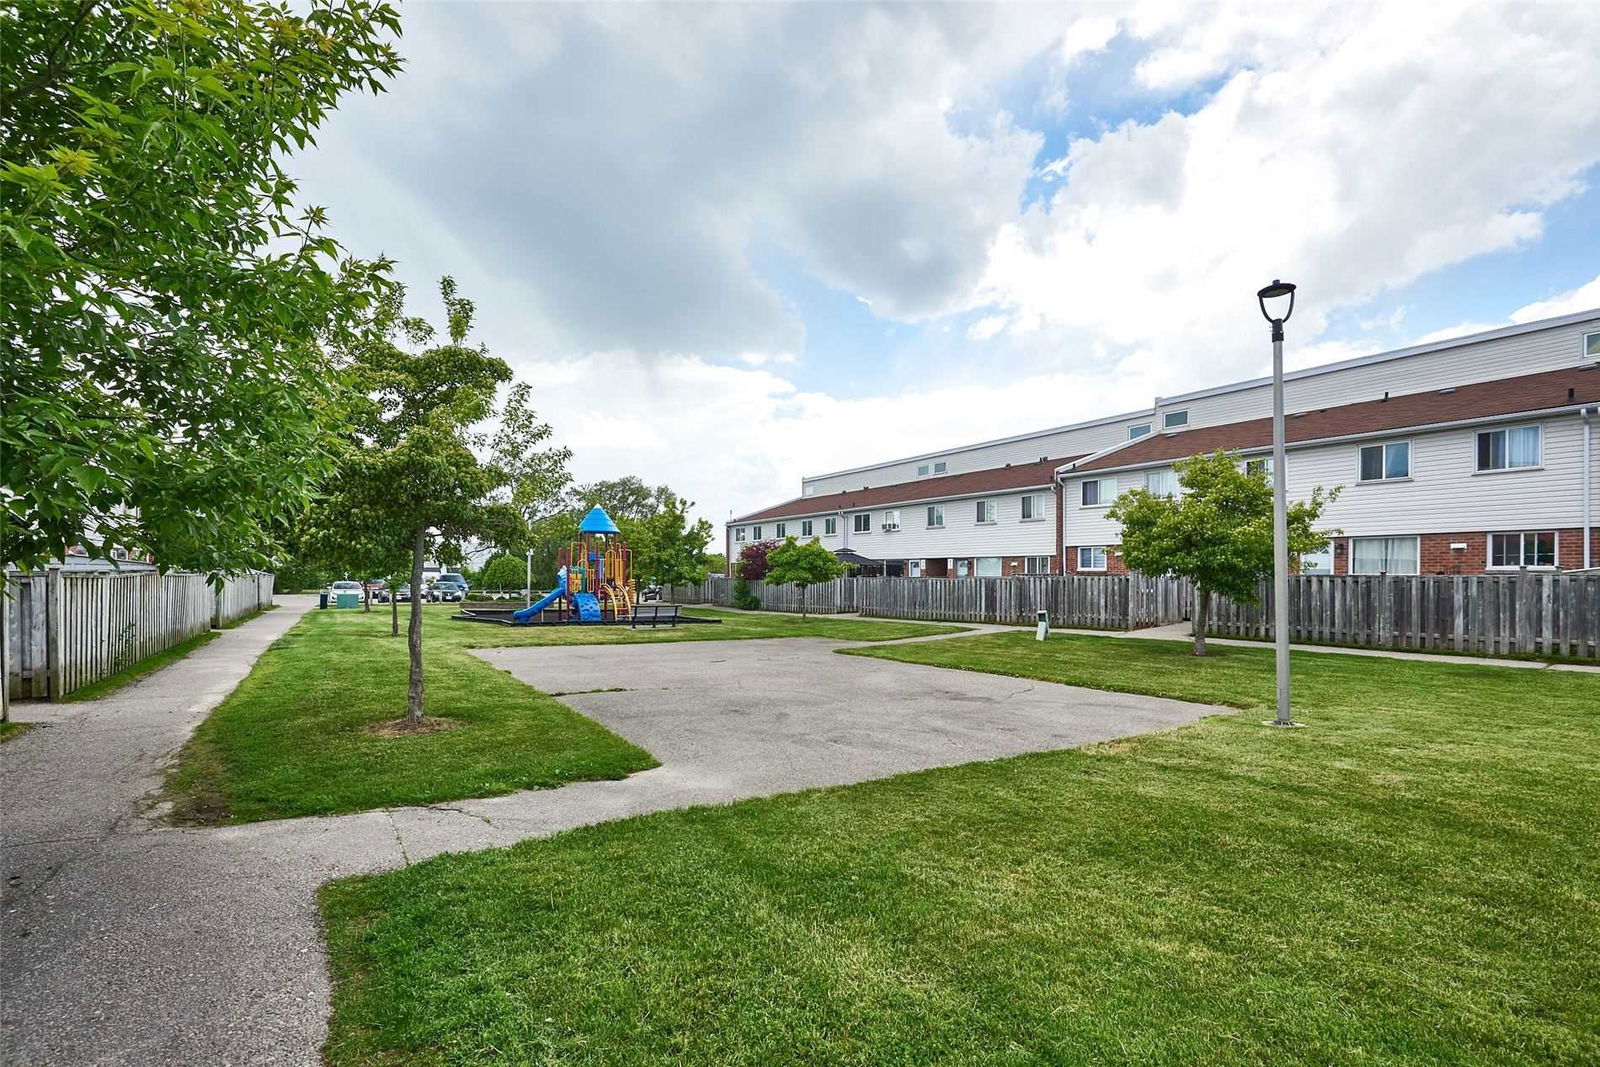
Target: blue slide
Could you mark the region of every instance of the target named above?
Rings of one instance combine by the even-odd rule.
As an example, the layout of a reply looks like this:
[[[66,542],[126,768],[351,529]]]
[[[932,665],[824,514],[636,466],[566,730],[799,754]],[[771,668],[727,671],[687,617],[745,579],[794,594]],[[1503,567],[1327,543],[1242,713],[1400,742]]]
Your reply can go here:
[[[603,621],[600,604],[597,595],[590,593],[578,593],[573,595],[573,600],[580,622],[599,622]]]
[[[555,589],[538,601],[525,608],[513,613],[512,618],[519,622],[530,622],[554,601],[566,592],[567,574],[566,567],[559,569],[557,585]]]

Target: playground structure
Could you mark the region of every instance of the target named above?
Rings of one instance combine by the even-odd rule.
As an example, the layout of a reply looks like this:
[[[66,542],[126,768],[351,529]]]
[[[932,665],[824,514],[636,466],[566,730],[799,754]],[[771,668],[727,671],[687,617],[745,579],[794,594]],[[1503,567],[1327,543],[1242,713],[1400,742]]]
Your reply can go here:
[[[557,552],[558,567],[555,588],[521,610],[509,611],[476,608],[464,609],[456,618],[469,621],[496,622],[511,625],[588,624],[634,624],[638,601],[630,551],[618,527],[602,507],[594,506],[581,521],[577,539]],[[713,622],[718,620],[687,618],[673,611],[673,621]],[[649,612],[649,623],[653,626],[658,612]]]

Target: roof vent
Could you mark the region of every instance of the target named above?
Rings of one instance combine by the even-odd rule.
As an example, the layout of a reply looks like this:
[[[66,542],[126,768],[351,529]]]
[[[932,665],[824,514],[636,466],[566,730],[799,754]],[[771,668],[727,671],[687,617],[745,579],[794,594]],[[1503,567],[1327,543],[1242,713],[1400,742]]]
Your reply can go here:
[[[1567,391],[1567,399],[1569,402],[1575,400],[1575,388],[1569,387]]]
[[[1047,455],[1039,457],[1039,462],[1043,463],[1048,461],[1049,457]]]
[[[1294,412],[1289,415],[1290,418],[1298,418],[1305,417],[1309,412],[1302,411],[1300,412]]]
[[[1385,390],[1381,399],[1380,402],[1385,403],[1389,400],[1389,391]]]
[[[1008,462],[1003,465],[1007,468],[1011,467],[1013,465],[1009,462]]]
[[[1456,387],[1446,387],[1438,390],[1439,394],[1444,395],[1450,395],[1456,392]]]

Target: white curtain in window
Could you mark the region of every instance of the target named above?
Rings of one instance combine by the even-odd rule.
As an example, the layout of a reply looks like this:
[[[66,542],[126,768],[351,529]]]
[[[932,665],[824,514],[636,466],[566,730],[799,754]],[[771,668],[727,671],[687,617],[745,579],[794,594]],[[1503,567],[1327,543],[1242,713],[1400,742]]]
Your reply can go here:
[[[1001,576],[1001,557],[978,557],[976,561],[976,576]]]
[[[1537,426],[1516,428],[1507,431],[1506,435],[1507,465],[1512,467],[1537,466],[1540,462],[1540,430]]]
[[[1417,574],[1419,569],[1418,550],[1418,539],[1411,537],[1392,538],[1354,538],[1352,549],[1352,572],[1356,574]]]
[[[1176,471],[1170,468],[1157,471],[1148,471],[1145,475],[1145,488],[1152,493],[1164,496],[1175,496],[1178,489],[1178,483]]]

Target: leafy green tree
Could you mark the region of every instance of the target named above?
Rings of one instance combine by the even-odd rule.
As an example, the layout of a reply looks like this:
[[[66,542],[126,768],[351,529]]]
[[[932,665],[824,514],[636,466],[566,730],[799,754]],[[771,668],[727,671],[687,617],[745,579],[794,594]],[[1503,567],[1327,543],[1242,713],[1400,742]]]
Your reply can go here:
[[[397,299],[379,316],[380,339],[363,346],[355,355],[348,375],[356,400],[351,401],[350,427],[340,450],[337,473],[318,512],[327,524],[326,535],[359,544],[400,540],[409,546],[412,597],[408,630],[410,669],[406,721],[414,727],[423,720],[422,601],[423,562],[430,554],[444,563],[461,562],[463,545],[473,537],[495,545],[515,545],[527,540],[526,526],[519,510],[510,502],[516,446],[511,440],[497,441],[486,460],[475,450],[491,440],[473,429],[493,415],[496,390],[512,376],[506,363],[466,344],[474,313],[473,303],[457,295],[454,281],[446,276],[440,286],[448,321],[446,342],[409,353],[390,340],[396,326],[412,346],[428,346],[435,331],[421,319],[400,317]]]
[[[844,573],[844,565],[828,550],[815,540],[799,543],[791,535],[779,546],[768,553],[766,558],[769,566],[766,575],[766,581],[795,585],[801,590],[802,616],[807,616],[807,590],[810,585],[833,580]]]
[[[578,486],[573,493],[573,509],[585,512],[595,506],[603,507],[620,526],[622,520],[640,520],[650,517],[671,506],[678,499],[669,486],[648,487],[638,476],[629,475],[616,479],[599,481]]]
[[[0,557],[25,567],[63,556],[73,544],[108,557],[115,547],[171,565],[221,571],[266,564],[279,535],[329,467],[325,410],[331,391],[330,350],[350,346],[387,278],[388,263],[344,259],[320,208],[299,209],[281,158],[305,144],[344,96],[354,91],[380,91],[401,65],[389,41],[398,31],[398,16],[388,4],[357,0],[96,3],[33,1],[0,6],[0,295],[5,323],[0,377],[0,483],[6,487]]]
[[[527,578],[526,560],[506,554],[500,554],[489,560],[483,569],[480,579],[480,584],[483,588],[493,590],[511,590],[523,588]]]
[[[1244,471],[1235,455],[1219,451],[1175,463],[1182,492],[1169,498],[1138,487],[1120,496],[1106,514],[1122,524],[1121,554],[1130,569],[1149,575],[1174,575],[1188,578],[1195,587],[1194,655],[1206,655],[1205,633],[1214,592],[1254,603],[1260,583],[1273,575],[1272,490],[1264,470]],[[1325,507],[1338,493],[1316,487],[1308,500],[1290,502],[1287,510],[1290,558],[1321,550],[1328,543],[1330,532],[1314,529]]]
[[[705,549],[714,534],[712,524],[704,518],[690,522],[688,514],[694,503],[669,493],[655,512],[646,518],[619,523],[632,552],[634,573],[641,579],[666,585],[696,584],[704,580],[708,567]]]

